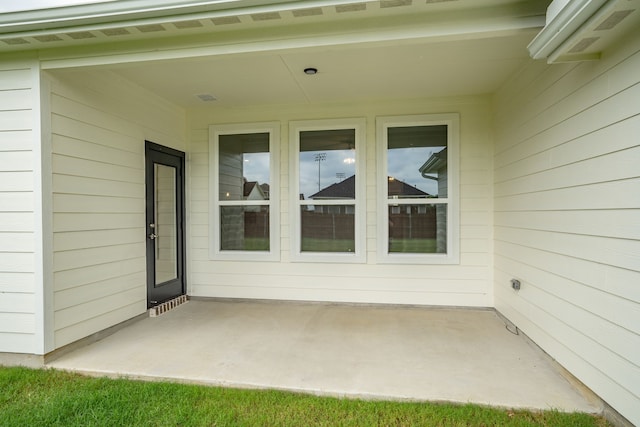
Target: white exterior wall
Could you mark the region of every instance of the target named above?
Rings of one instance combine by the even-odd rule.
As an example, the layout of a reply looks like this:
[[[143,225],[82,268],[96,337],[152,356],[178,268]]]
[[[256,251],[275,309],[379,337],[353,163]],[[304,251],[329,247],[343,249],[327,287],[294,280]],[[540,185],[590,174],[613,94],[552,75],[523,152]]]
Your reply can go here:
[[[40,121],[39,70],[37,60],[0,61],[0,352],[43,354],[43,327],[42,314],[43,298],[42,275],[42,218],[38,211],[41,207],[40,156]]]
[[[532,62],[496,95],[495,202],[495,306],[554,358],[633,423],[640,425],[640,40],[636,31],[635,38],[620,42],[617,49],[605,52],[601,61],[569,64],[548,65],[543,62]],[[508,284],[511,277],[522,281],[522,289],[515,293]]]
[[[145,207],[144,141],[148,140],[184,151],[185,121],[184,111],[106,72],[92,71],[51,74],[53,218],[53,260],[55,344],[57,348],[141,314],[146,310]]]
[[[193,296],[358,302],[375,303],[469,306],[493,306],[491,274],[492,234],[492,153],[490,127],[489,100],[483,97],[458,98],[344,105],[281,107],[222,110],[190,110],[189,185],[190,245],[188,254],[189,294]],[[376,116],[425,114],[460,113],[461,182],[461,265],[408,265],[376,264],[377,233]],[[366,224],[367,262],[349,264],[290,262],[291,233],[289,221],[289,121],[322,119],[365,118],[367,123],[366,146],[367,219]],[[264,122],[277,121],[281,122],[280,167],[280,198],[281,250],[279,262],[213,261],[209,259],[209,246],[212,240],[209,234],[209,174],[216,171],[208,165],[208,125],[216,124]]]

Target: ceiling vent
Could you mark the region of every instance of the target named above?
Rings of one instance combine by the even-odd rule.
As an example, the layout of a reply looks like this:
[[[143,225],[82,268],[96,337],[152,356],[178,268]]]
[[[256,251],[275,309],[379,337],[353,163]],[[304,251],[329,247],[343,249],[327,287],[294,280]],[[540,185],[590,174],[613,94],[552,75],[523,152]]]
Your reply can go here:
[[[548,63],[567,62],[591,60],[599,60],[602,51],[613,43],[621,35],[631,31],[637,31],[640,20],[640,0],[554,0],[547,9],[546,25],[528,47],[531,57],[535,59],[546,59]]]
[[[242,22],[238,16],[226,16],[224,17],[212,18],[211,20],[216,26],[221,25],[225,25],[238,24]]]
[[[317,7],[317,8],[302,9],[296,10],[293,11],[293,16],[296,17],[301,17],[318,16],[323,14],[322,8]]]
[[[252,14],[251,17],[254,21],[264,21],[281,19],[280,13],[276,12],[264,12],[266,13],[262,13]]]
[[[198,94],[195,96],[201,100],[201,101],[206,102],[210,102],[217,101],[217,97],[211,94],[207,93],[201,93],[203,94]]]
[[[43,43],[59,41],[63,40],[62,39],[56,35],[52,34],[51,35],[35,36],[33,37],[37,40]]]
[[[198,20],[187,20],[189,21],[184,21],[176,22],[173,24],[176,28],[181,29],[188,29],[199,28],[203,27],[203,23]]]
[[[145,33],[157,32],[162,31],[166,31],[166,30],[162,25],[158,24],[152,24],[150,25],[141,25],[136,27],[140,32]]]
[[[102,33],[107,36],[119,36],[130,35],[129,31],[124,28],[113,28],[109,29],[101,30]]]
[[[367,4],[365,3],[355,3],[353,4],[337,5],[336,4],[335,9],[337,13],[352,12],[363,11],[367,9]]]
[[[80,31],[82,32],[77,32],[69,33],[65,34],[69,37],[74,40],[80,40],[93,38],[97,37],[92,32],[86,31]]]
[[[405,6],[409,6],[412,4],[412,0],[381,0],[380,3],[380,7],[383,8],[394,7]]]
[[[8,45],[20,45],[29,44],[29,41],[25,39],[21,38],[8,38],[10,39],[5,39],[2,41]]]

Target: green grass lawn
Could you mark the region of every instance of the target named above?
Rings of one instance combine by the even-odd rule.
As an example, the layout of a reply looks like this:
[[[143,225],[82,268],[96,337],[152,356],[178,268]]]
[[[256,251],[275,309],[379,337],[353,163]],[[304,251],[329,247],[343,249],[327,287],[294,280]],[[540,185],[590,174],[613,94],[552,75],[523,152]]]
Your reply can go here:
[[[334,239],[328,238],[324,239],[320,238],[315,238],[303,237],[301,243],[301,251],[306,252],[354,252],[355,243],[353,239]]]
[[[352,252],[355,244],[353,239],[330,239],[312,238],[304,237],[301,242],[301,248],[303,252]],[[437,243],[435,239],[392,239],[390,243],[390,252],[395,253],[437,253]],[[243,250],[260,251],[269,251],[269,242],[268,238],[245,238],[244,243]]]
[[[330,398],[276,391],[245,390],[158,382],[145,382],[86,377],[54,370],[36,370],[0,367],[0,426],[252,426],[547,426],[602,427],[608,425],[603,418],[582,414],[568,414],[551,411],[538,413],[491,408],[473,405],[461,405],[357,400]]]
[[[244,246],[243,250],[260,251],[268,251],[270,242],[268,237],[264,238],[252,238],[244,237]]]
[[[437,253],[437,243],[436,239],[404,239],[394,238],[390,240],[390,245],[389,252],[394,253]]]

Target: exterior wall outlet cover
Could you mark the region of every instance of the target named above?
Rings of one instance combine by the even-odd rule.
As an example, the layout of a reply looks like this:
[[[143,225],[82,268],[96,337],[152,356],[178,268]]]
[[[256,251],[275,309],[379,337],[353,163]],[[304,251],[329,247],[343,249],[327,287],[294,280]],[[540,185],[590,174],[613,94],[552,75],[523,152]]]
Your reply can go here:
[[[511,279],[510,284],[511,282],[511,286],[515,291],[520,290],[521,284],[519,280],[515,279]]]

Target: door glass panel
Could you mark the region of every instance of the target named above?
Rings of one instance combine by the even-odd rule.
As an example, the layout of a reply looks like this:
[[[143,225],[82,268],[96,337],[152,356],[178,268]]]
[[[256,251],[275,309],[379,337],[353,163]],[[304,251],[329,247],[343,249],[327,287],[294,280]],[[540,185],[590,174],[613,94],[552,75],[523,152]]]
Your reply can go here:
[[[155,281],[156,285],[172,280],[177,278],[177,228],[176,205],[176,171],[174,167],[158,164],[154,164],[155,196],[155,223],[154,234],[156,234],[155,243]]]

